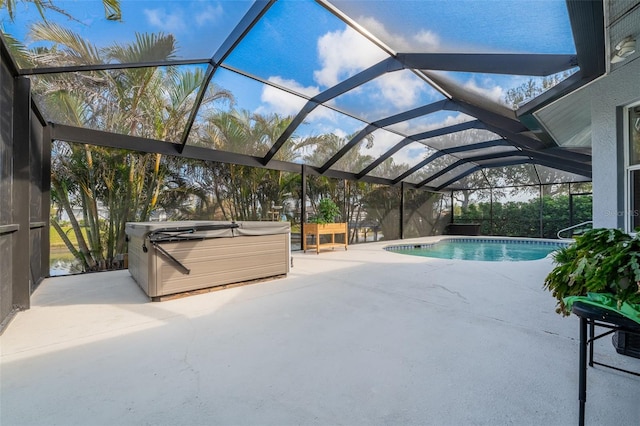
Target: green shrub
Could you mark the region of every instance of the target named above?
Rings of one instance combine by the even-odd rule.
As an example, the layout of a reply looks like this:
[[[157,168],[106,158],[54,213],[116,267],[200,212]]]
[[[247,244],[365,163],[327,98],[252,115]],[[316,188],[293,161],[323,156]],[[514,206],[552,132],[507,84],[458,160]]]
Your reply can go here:
[[[336,218],[339,218],[341,213],[340,210],[333,200],[326,198],[324,198],[319,201],[317,209],[317,213],[315,218],[310,221],[313,223],[324,224],[336,222]]]
[[[555,268],[549,273],[545,280],[544,287],[551,292],[558,301],[557,312],[565,315],[569,315],[563,300],[566,296],[585,296],[589,293],[609,293],[617,300],[619,305],[623,302],[640,303],[640,239],[631,236],[617,229],[597,228],[588,231],[576,238],[574,243],[555,252],[554,257]]]

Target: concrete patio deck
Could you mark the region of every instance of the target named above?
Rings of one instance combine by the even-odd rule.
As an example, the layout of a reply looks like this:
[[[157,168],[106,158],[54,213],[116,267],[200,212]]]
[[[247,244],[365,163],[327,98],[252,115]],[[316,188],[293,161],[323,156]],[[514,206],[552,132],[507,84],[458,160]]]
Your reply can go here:
[[[552,266],[551,259],[509,263],[439,260],[402,255],[381,250],[386,243],[370,243],[324,253],[293,253],[294,267],[287,278],[151,304],[126,271],[46,279],[34,293],[30,310],[19,313],[1,337],[0,416],[1,425],[540,425],[576,425],[578,421],[578,318],[563,318],[554,312],[554,299],[541,286]],[[640,425],[640,378],[598,367],[589,369],[586,420],[589,425]],[[608,338],[596,345],[597,358],[640,371],[640,360],[616,354]]]

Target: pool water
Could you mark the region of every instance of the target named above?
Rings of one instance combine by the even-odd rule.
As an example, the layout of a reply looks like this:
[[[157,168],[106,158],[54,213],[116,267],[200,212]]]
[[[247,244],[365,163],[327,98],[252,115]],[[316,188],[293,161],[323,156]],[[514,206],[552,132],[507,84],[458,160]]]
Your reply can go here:
[[[396,253],[445,259],[490,261],[522,261],[535,260],[544,258],[554,251],[566,245],[562,243],[511,240],[446,240],[435,243],[406,246],[389,247],[385,248]]]

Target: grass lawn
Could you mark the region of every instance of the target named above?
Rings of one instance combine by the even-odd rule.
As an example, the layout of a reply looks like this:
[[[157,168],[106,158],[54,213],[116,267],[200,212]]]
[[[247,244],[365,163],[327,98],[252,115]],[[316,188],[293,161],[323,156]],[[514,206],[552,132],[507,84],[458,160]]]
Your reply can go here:
[[[66,246],[57,231],[51,225],[50,230],[50,247],[52,250],[57,249],[67,250]],[[67,225],[68,226],[62,226],[63,231],[64,231],[74,245],[75,247],[77,244],[77,240],[71,226]],[[86,231],[83,227],[82,231],[86,238]]]

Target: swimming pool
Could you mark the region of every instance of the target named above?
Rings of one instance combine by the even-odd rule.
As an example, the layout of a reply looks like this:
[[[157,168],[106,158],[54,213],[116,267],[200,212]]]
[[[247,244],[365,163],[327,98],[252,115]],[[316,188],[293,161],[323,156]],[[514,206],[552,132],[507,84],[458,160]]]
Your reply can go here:
[[[492,261],[522,261],[535,260],[544,258],[554,251],[569,244],[570,242],[551,240],[505,239],[469,238],[447,238],[431,243],[421,243],[406,245],[385,246],[385,250],[401,254],[446,259]]]

